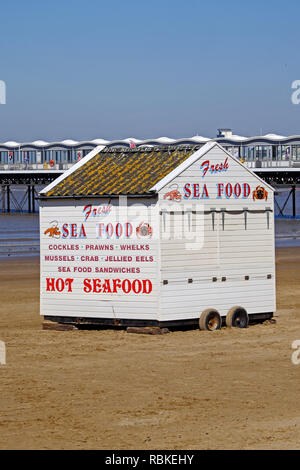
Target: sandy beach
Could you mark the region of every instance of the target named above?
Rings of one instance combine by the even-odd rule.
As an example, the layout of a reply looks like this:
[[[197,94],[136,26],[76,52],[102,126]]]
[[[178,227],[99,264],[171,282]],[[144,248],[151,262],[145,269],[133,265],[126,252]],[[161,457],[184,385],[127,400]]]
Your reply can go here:
[[[39,315],[39,257],[6,259],[0,262],[0,340],[5,341],[7,350],[7,365],[0,365],[0,449],[300,449],[300,367],[291,363],[291,343],[300,338],[300,296],[298,287],[300,282],[300,248],[279,248],[276,253],[277,267],[277,323],[254,325],[245,330],[224,328],[217,332],[179,331],[160,336],[139,335],[129,334],[124,331],[42,331],[42,319]]]

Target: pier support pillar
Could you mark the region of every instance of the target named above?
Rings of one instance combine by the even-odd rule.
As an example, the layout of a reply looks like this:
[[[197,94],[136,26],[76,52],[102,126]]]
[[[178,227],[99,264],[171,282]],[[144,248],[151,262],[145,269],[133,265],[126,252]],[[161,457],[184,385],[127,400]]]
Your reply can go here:
[[[292,212],[294,219],[296,216],[296,186],[294,185],[292,185]]]
[[[10,213],[10,187],[11,186],[7,185],[7,212]]]
[[[32,185],[31,189],[32,191],[32,195],[31,193],[32,199],[32,211],[34,214],[35,210],[35,187],[36,186]]]
[[[5,185],[2,185],[2,212],[5,213],[5,208],[6,210],[5,205]]]
[[[28,185],[27,193],[28,205],[28,213],[31,213],[31,185]]]

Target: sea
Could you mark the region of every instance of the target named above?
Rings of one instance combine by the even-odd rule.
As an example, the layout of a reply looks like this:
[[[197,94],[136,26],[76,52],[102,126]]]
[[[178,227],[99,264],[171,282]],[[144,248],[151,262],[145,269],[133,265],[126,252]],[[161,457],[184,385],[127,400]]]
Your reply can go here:
[[[39,214],[30,214],[26,213],[22,214],[10,213],[12,214],[0,214],[0,258],[14,256],[39,255],[40,247],[39,224]]]
[[[27,213],[25,210],[21,212],[0,213],[0,258],[34,255],[39,255],[40,246],[39,225],[39,212],[33,214]],[[296,194],[296,200],[297,214],[296,219],[292,218],[292,203],[291,196],[287,203],[288,191],[282,191],[276,197],[278,208],[275,203],[275,239],[276,247],[300,246],[300,190]],[[286,215],[278,217],[280,209],[286,203],[283,213]]]

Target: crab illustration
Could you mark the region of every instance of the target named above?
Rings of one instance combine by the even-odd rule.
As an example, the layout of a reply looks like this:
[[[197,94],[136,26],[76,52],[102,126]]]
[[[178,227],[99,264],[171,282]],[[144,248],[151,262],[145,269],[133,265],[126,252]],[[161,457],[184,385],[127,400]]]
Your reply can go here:
[[[164,195],[164,199],[170,198],[168,199],[170,200],[181,200],[181,196],[182,197],[179,191],[177,190],[173,190],[169,192]]]
[[[137,236],[142,237],[140,236],[144,237],[146,236],[151,237],[152,235],[152,231],[153,231],[151,226],[147,223],[146,222],[142,222],[136,229],[136,232]]]
[[[49,237],[58,238],[59,238],[60,234],[60,231],[58,227],[56,226],[49,228],[44,232],[45,235],[49,234]]]
[[[268,193],[265,189],[265,188],[261,186],[257,186],[255,190],[253,192],[253,202],[255,199],[259,200],[268,199]]]

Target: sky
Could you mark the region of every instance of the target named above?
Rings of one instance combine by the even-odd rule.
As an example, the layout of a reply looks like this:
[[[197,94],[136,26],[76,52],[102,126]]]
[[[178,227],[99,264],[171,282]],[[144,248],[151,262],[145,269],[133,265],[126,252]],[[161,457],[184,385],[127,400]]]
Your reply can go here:
[[[300,51],[299,0],[234,1],[156,0],[147,1],[127,0],[87,0],[17,1],[1,2],[0,55],[0,79],[6,83],[6,104],[0,104],[0,142],[11,140],[28,142],[39,139],[53,141],[66,139],[87,140],[98,138],[115,139],[134,137],[142,139],[166,136],[173,138],[196,136],[214,137],[219,127],[232,128],[234,133],[245,136],[259,135],[272,132],[282,135],[300,134],[300,105],[291,104],[292,82],[300,79],[299,55]]]

